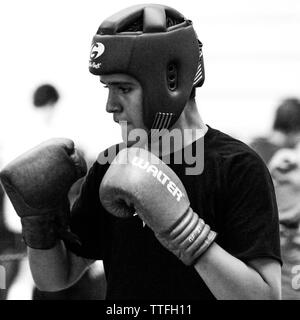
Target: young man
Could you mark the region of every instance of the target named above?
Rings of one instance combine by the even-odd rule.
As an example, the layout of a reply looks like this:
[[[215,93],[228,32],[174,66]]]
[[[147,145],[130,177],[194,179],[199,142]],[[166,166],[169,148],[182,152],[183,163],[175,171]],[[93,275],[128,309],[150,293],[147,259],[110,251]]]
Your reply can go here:
[[[65,196],[70,185],[86,172],[84,164],[69,139],[50,141],[34,149],[6,167],[1,174],[1,179],[22,220],[24,237],[28,247],[31,270],[35,281],[42,290],[60,290],[77,281],[85,270],[96,260],[103,260],[107,282],[107,299],[280,299],[280,261],[278,215],[272,182],[265,165],[253,151],[241,142],[205,125],[199,115],[194,97],[195,87],[203,85],[204,75],[201,44],[197,38],[191,22],[174,9],[158,5],[139,5],[123,10],[103,22],[93,40],[89,71],[99,76],[109,92],[106,109],[122,127],[124,142],[129,148],[119,152],[115,159],[124,156],[124,151],[136,150],[135,146],[153,148],[158,156],[165,153],[159,151],[160,143],[154,136],[162,129],[175,129],[182,134],[182,141],[173,143],[169,151],[170,163],[159,162],[156,166],[148,163],[156,180],[133,168],[133,162],[117,164],[103,161],[115,147],[103,151],[87,175],[80,196],[72,208],[70,227],[66,218]],[[204,169],[187,175],[190,164],[185,160],[181,163],[174,161],[179,144],[181,148],[180,152],[196,150],[196,157],[204,160]],[[146,139],[141,133],[139,142],[129,138],[135,130],[146,133]],[[204,140],[204,148],[201,154],[197,153],[197,143]],[[179,200],[174,197],[180,191]]]

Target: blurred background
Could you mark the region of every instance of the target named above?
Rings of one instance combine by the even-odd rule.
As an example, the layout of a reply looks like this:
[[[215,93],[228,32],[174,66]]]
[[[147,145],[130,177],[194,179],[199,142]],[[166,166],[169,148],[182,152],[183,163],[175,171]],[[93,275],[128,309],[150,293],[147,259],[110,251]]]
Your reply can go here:
[[[106,92],[97,78],[88,72],[88,65],[91,41],[101,21],[124,7],[140,3],[140,1],[113,1],[87,0],[83,1],[43,0],[11,0],[1,2],[0,19],[1,49],[0,54],[0,120],[0,167],[25,150],[50,137],[63,136],[73,139],[91,162],[96,159],[99,152],[112,144],[120,141],[121,135],[119,127],[105,111]],[[300,43],[298,39],[300,28],[300,2],[296,0],[184,0],[160,1],[160,3],[174,7],[194,22],[195,29],[203,45],[206,80],[204,86],[197,90],[197,101],[201,115],[206,123],[248,143],[258,136],[266,136],[272,128],[276,109],[283,99],[300,96]],[[38,86],[45,83],[54,86],[60,95],[55,104],[55,108],[47,107],[41,111],[33,104],[33,95]],[[11,299],[31,299],[31,279],[21,249],[16,253],[21,255],[19,261],[25,265],[24,274],[15,272],[23,284],[11,291]],[[20,232],[18,218],[9,213],[9,204],[4,204],[3,223],[10,232]],[[98,271],[101,273],[101,264]]]

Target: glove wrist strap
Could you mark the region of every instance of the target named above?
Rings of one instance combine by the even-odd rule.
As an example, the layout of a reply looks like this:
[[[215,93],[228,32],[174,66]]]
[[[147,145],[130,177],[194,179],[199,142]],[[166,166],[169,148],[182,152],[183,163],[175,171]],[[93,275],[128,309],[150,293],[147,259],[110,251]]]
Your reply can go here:
[[[55,221],[55,215],[49,214],[45,214],[41,216],[29,216],[21,218],[22,228],[22,233],[25,244],[29,247],[36,249],[48,249],[52,248],[56,245],[58,237],[56,230]]]
[[[181,220],[177,222],[176,226],[173,226],[172,230],[159,234],[159,238],[164,240],[164,244],[167,244],[168,248],[174,252],[186,265],[192,265],[208,248],[212,243],[217,235],[216,232],[212,231],[208,225],[190,208],[189,208],[184,215]]]
[[[57,213],[51,212],[46,214],[34,216],[29,216],[21,218],[22,228],[22,233],[25,244],[29,247],[36,249],[41,249],[45,250],[53,248],[56,244],[59,239],[64,240],[71,244],[79,246],[81,245],[79,238],[73,233],[69,229],[68,221],[65,212],[55,212]]]

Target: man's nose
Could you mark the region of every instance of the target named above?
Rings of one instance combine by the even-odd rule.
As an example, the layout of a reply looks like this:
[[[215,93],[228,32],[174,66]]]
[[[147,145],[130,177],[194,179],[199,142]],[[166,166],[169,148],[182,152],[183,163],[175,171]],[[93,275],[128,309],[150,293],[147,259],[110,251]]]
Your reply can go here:
[[[106,111],[109,113],[114,113],[121,112],[122,108],[120,103],[114,93],[110,92],[108,96],[108,97],[106,105]]]

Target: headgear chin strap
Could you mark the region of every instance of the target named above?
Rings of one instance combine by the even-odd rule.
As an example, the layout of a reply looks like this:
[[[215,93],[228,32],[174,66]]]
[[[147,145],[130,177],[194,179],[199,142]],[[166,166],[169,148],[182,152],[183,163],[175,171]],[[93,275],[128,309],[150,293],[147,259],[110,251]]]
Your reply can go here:
[[[201,44],[198,40],[191,21],[187,19],[177,11],[169,7],[161,5],[146,4],[133,6],[123,10],[108,18],[102,23],[93,39],[89,67],[90,72],[96,75],[104,75],[118,73],[128,74],[138,80],[143,90],[143,117],[144,123],[148,129],[153,128],[157,129],[168,128],[176,122],[184,108],[194,86],[201,86],[204,81],[204,73]],[[139,20],[143,30],[130,32],[128,28]],[[167,21],[168,17],[177,21],[175,25],[167,27]]]

